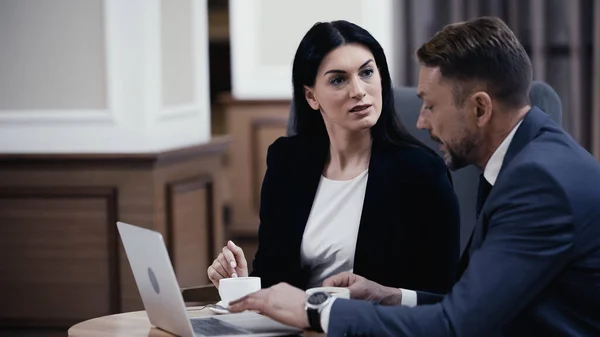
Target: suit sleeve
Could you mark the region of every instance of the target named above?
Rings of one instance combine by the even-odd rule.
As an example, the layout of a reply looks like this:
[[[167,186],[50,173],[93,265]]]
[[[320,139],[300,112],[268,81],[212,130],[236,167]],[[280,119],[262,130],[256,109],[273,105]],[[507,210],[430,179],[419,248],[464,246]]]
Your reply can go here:
[[[534,164],[528,164],[512,171],[511,180],[498,186],[492,194],[501,195],[504,201],[489,212],[489,228],[482,246],[473,252],[469,264],[462,277],[440,303],[409,308],[399,306],[385,307],[352,300],[336,301],[332,306],[328,333],[333,336],[354,335],[399,336],[485,336],[494,334],[519,313],[552,281],[568,262],[571,255],[574,236],[570,203],[562,188],[547,171]]]

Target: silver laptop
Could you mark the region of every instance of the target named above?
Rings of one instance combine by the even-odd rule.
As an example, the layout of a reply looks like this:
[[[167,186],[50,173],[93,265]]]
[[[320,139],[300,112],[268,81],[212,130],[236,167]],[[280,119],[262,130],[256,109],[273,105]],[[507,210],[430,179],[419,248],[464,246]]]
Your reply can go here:
[[[197,318],[188,317],[183,299],[162,235],[158,232],[124,223],[118,221],[117,226],[139,291],[150,322],[153,326],[179,336],[286,336],[297,335],[301,330],[281,324],[271,319],[253,312],[219,315]]]

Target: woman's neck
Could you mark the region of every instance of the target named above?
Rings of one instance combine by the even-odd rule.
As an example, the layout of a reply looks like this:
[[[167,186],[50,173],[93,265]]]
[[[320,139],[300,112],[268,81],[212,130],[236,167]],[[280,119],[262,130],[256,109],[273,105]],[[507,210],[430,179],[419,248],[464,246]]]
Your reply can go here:
[[[372,138],[369,130],[354,132],[350,132],[345,130],[341,132],[330,132],[329,135],[330,140],[329,159],[325,167],[324,175],[330,179],[343,180],[350,179],[365,171],[368,168],[371,154]]]

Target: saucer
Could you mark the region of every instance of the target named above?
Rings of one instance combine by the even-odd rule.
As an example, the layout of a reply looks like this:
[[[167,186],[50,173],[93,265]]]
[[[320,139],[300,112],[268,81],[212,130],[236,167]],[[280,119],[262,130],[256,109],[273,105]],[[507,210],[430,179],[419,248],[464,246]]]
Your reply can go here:
[[[220,301],[214,305],[216,306],[214,308],[213,306],[209,307],[209,309],[216,314],[229,314],[230,312],[224,307],[224,303],[221,301]]]

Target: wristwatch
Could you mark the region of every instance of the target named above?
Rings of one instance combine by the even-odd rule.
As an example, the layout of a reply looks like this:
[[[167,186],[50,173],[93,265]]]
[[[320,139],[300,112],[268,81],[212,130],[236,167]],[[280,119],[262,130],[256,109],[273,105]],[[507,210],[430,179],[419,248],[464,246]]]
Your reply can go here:
[[[315,292],[308,297],[306,303],[306,310],[310,329],[317,332],[323,332],[321,324],[320,315],[323,308],[328,304],[331,299],[331,295],[325,292]]]

